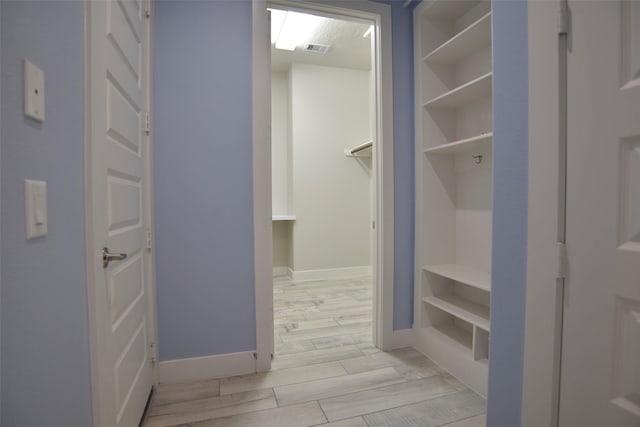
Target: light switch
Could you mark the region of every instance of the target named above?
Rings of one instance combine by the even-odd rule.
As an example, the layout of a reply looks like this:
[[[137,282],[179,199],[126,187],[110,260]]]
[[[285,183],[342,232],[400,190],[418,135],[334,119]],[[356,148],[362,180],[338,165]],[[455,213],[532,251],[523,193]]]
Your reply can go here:
[[[45,115],[44,86],[44,74],[42,70],[27,60],[24,60],[24,114],[29,117],[38,121],[44,121]]]
[[[47,234],[47,195],[46,182],[42,181],[25,180],[25,211],[26,233],[28,239],[43,236]]]

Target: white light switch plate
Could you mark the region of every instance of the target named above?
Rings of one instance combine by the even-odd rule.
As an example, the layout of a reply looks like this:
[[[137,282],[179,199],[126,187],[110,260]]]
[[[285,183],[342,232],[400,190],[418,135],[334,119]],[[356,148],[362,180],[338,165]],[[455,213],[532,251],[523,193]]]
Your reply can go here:
[[[25,218],[27,239],[43,236],[47,234],[47,225],[48,221],[47,214],[47,191],[46,182],[42,181],[25,180]]]
[[[44,74],[42,70],[27,60],[24,60],[24,113],[25,115],[38,121],[44,121],[45,116],[44,81]]]

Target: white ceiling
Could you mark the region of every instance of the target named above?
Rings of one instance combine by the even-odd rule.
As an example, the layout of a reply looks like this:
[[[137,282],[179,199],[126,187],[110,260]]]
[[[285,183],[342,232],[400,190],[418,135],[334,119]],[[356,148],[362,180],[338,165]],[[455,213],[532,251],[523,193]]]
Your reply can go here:
[[[328,52],[324,54],[304,51],[304,47],[298,47],[293,51],[276,49],[272,43],[271,53],[272,71],[277,72],[284,72],[288,70],[292,63],[300,63],[367,70],[371,69],[371,36],[363,37],[369,28],[369,24],[346,21],[322,17],[319,23],[307,42],[313,44],[326,45],[330,46]]]

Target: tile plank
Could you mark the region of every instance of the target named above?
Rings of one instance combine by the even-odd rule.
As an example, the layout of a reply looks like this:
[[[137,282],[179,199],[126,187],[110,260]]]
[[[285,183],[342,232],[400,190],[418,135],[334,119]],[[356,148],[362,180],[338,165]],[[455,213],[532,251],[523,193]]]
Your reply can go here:
[[[353,339],[348,335],[338,335],[334,336],[317,338],[311,340],[316,349],[323,349],[343,346],[346,345],[353,345]]]
[[[319,350],[315,350],[302,353],[288,354],[277,356],[272,363],[272,370],[310,365],[320,363],[340,360],[346,358],[361,356],[363,354],[356,346],[341,346],[343,347],[338,347]]]
[[[183,383],[167,384],[162,384],[155,389],[152,398],[152,405],[164,405],[169,403],[213,397],[219,396],[219,380],[209,380]]]
[[[154,406],[150,407],[143,427],[165,427],[222,417],[265,409],[275,408],[277,405],[271,389],[245,392],[210,398]]]
[[[283,369],[262,373],[245,375],[226,378],[220,380],[220,393],[223,395],[245,391],[269,388],[280,386],[293,384],[339,376],[346,375],[346,371],[338,361],[330,362],[301,367]]]
[[[424,359],[423,355],[413,349],[402,349],[389,352],[381,352],[354,358],[343,360],[341,362],[347,372],[352,373],[356,373],[379,368],[392,366],[401,365],[408,361],[409,362]]]
[[[364,417],[370,427],[386,427],[390,426],[399,427],[435,427],[481,414],[486,411],[486,404],[484,400],[472,391],[462,391],[414,404],[366,415]]]
[[[371,413],[419,402],[439,396],[455,392],[455,389],[439,376],[412,381],[350,394],[334,398],[320,400],[320,404],[327,418],[331,421],[338,420]]]
[[[401,364],[392,367],[407,379],[411,380],[414,379],[418,379],[430,377],[436,375],[442,375],[444,379],[448,381],[449,377],[447,376],[446,372],[428,358],[422,357],[414,360],[406,361]],[[458,390],[457,385],[449,383],[452,385]]]
[[[288,342],[303,339],[309,340],[310,339],[341,335],[368,333],[371,337],[371,326],[369,325],[364,326],[360,325],[346,326],[337,326],[324,327],[306,330],[293,330],[286,332],[281,332],[280,336],[284,342]]]
[[[317,402],[310,402],[302,404],[290,406],[283,408],[278,408],[231,416],[229,417],[210,420],[189,424],[190,427],[237,427],[260,426],[295,427],[305,427],[320,424],[326,421],[326,420]]]
[[[299,384],[277,387],[274,390],[279,406],[284,406],[309,401],[322,399],[389,385],[406,381],[394,369],[389,368],[382,369],[320,380],[307,382]]]
[[[306,352],[316,350],[317,348],[312,341],[308,340],[301,340],[286,342],[284,342],[279,334],[276,334],[280,341],[281,342],[276,343],[274,348],[276,357],[286,354]]]

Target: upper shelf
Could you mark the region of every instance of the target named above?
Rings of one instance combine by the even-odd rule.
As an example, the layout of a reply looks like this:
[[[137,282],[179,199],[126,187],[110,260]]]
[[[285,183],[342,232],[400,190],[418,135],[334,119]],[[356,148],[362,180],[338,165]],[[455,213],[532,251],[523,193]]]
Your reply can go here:
[[[476,150],[492,143],[493,132],[490,132],[441,145],[424,150],[428,154],[454,154]]]
[[[429,265],[424,267],[424,270],[453,280],[482,290],[490,292],[491,288],[490,281],[490,274],[476,268],[458,264],[440,264],[436,265]]]
[[[424,104],[424,108],[456,108],[460,107],[491,94],[492,88],[492,73],[490,72],[475,79],[437,97]]]
[[[431,53],[424,57],[424,61],[428,63],[451,63],[456,62],[483,47],[491,44],[491,12],[489,12],[431,52]]]
[[[480,3],[480,0],[466,0],[462,1],[440,0],[434,0],[423,12],[423,17],[444,18],[448,18],[457,17],[462,15]]]

